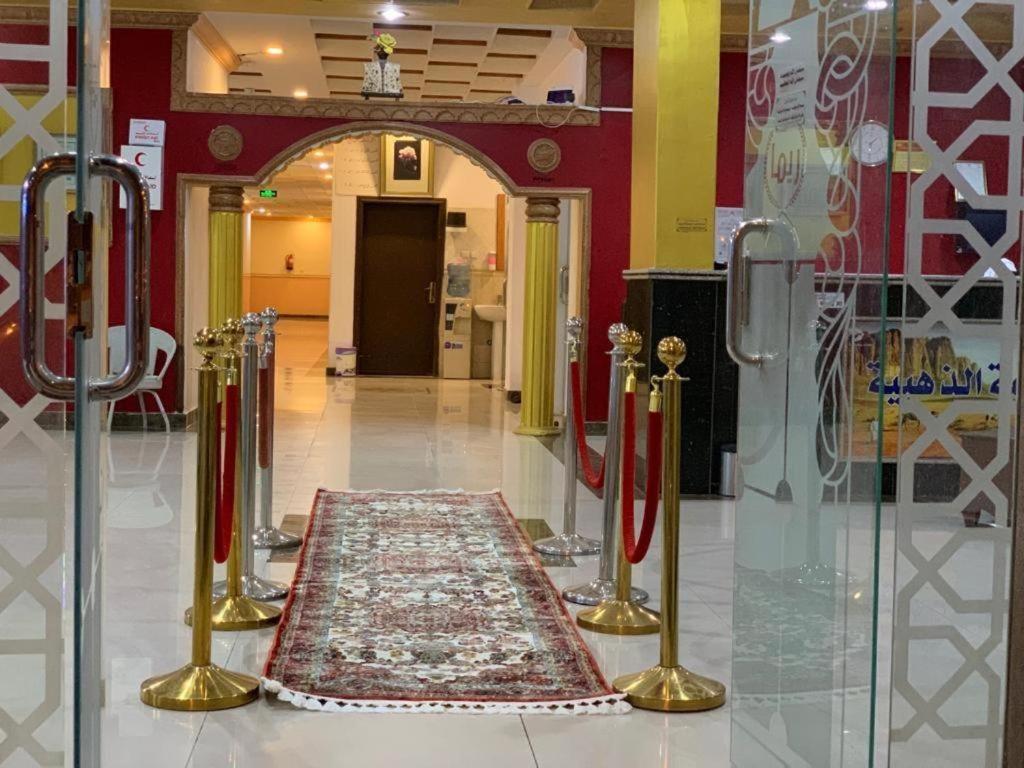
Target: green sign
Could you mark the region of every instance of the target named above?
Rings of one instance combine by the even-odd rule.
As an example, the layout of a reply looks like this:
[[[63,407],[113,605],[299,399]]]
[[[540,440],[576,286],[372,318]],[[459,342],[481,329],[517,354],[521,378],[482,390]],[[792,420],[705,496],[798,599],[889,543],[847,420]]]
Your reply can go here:
[[[259,196],[262,198],[275,198],[279,195],[276,189],[261,189],[259,192]]]

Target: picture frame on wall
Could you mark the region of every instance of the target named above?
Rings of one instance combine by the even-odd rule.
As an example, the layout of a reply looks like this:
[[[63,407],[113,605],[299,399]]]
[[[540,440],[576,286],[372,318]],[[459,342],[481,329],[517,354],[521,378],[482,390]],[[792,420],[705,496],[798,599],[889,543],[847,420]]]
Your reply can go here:
[[[384,134],[381,138],[381,196],[413,196],[432,197],[434,182],[434,148],[431,141],[411,136]]]

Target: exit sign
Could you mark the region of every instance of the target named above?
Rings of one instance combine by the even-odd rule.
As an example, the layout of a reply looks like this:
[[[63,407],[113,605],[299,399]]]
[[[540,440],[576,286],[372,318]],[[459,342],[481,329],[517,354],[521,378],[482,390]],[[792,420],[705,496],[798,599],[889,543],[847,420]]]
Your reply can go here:
[[[275,198],[279,195],[276,189],[262,189],[258,191],[261,198]]]

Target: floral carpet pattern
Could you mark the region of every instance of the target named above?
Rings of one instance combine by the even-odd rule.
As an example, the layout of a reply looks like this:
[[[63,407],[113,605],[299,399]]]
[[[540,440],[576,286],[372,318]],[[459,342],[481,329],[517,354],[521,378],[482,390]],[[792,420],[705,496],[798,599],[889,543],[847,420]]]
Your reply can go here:
[[[625,712],[629,707],[603,677],[543,568],[499,493],[429,492],[320,492],[315,500],[293,587],[264,672],[265,690],[296,706],[312,710],[343,711],[588,714]]]

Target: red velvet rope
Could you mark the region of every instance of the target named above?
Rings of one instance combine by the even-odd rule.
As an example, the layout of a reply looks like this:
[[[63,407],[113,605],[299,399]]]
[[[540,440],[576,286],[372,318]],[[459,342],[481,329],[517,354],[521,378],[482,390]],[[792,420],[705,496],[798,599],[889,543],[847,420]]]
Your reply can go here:
[[[222,417],[223,411],[222,402],[218,400],[215,407],[215,422],[216,426],[215,443],[215,449],[216,465],[214,474],[215,482],[214,497],[216,506],[215,515],[215,537],[216,535],[216,521],[219,515],[219,508],[222,489]]]
[[[605,475],[605,461],[603,456],[600,465],[596,470],[591,464],[588,447],[585,438],[585,427],[583,415],[582,395],[580,370],[578,361],[571,361],[570,366],[574,428],[580,460],[585,480],[588,486],[595,490],[603,487]]]
[[[269,383],[269,366],[261,367],[258,372],[258,398],[259,420],[258,459],[258,464],[261,469],[269,468],[270,459],[269,454],[270,420],[272,416]]]
[[[639,538],[636,537],[634,506],[635,465],[636,393],[627,391],[624,400],[624,439],[622,469],[622,527],[624,547],[627,560],[634,565],[640,563],[647,554],[653,535],[660,495],[660,482],[662,471],[662,449],[663,417],[660,411],[649,413],[647,436],[647,476],[643,518]]]
[[[233,384],[225,386],[225,430],[226,434],[223,464],[223,478],[221,492],[218,497],[217,523],[215,529],[215,562],[222,563],[226,561],[230,553],[234,512],[239,401],[238,385]]]

